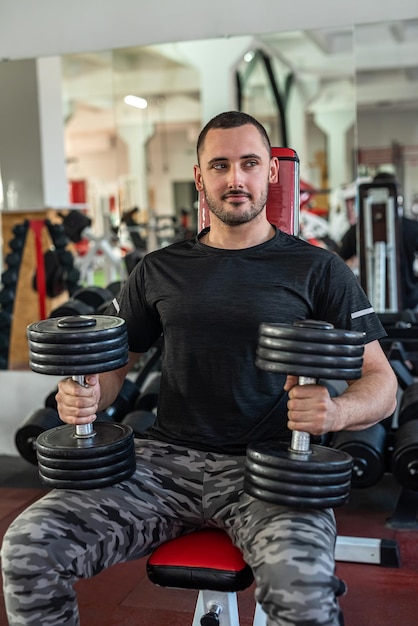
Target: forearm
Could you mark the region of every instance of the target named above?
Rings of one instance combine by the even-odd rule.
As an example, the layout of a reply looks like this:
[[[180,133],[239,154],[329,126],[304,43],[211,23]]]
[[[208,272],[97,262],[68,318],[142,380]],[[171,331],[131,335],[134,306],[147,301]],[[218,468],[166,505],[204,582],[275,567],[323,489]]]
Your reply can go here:
[[[117,396],[123,384],[123,382],[127,374],[132,368],[134,364],[138,361],[139,355],[134,353],[130,353],[128,364],[119,369],[108,372],[101,373],[99,376],[100,390],[100,397],[98,407],[98,411],[103,410],[110,406]]]
[[[396,378],[389,372],[387,376],[382,373],[376,374],[372,372],[363,375],[361,379],[351,383],[341,395],[333,398],[337,415],[334,430],[360,430],[371,426],[394,413],[396,406],[396,399],[397,385]]]

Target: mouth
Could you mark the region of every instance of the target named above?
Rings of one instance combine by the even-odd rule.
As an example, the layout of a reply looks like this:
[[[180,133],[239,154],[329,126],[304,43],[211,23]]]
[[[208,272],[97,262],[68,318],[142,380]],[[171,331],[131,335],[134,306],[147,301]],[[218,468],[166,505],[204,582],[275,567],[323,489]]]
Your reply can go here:
[[[231,200],[234,202],[243,202],[251,198],[251,195],[245,192],[233,191],[226,193],[225,195],[224,193],[223,199],[226,200]]]

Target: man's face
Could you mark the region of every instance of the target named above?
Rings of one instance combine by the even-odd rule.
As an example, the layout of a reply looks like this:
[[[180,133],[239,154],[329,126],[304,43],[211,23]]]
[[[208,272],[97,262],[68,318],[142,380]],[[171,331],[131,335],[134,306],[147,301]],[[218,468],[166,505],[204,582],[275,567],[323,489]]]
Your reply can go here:
[[[230,226],[234,226],[251,221],[262,212],[266,204],[269,182],[276,182],[278,167],[277,159],[271,159],[269,151],[256,127],[251,124],[247,124],[236,128],[226,129],[213,129],[209,131],[205,139],[199,158],[200,165],[195,167],[195,180],[197,191],[204,191],[210,211],[224,223]]]

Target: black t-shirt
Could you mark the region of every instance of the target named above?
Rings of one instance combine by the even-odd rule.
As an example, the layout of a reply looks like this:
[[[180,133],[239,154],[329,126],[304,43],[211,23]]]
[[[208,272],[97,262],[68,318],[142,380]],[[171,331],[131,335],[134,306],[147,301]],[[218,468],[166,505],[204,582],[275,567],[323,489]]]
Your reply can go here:
[[[336,327],[365,332],[367,342],[383,337],[385,332],[353,273],[337,255],[277,230],[275,236],[267,242],[247,249],[227,250],[208,247],[197,238],[176,243],[146,255],[131,274],[115,308],[108,311],[127,320],[130,351],[145,352],[163,333],[164,341],[161,384],[157,420],[149,436],[169,442],[210,451],[242,454],[250,443],[288,438],[286,407],[287,395],[283,390],[285,375],[263,371],[255,365],[260,322],[292,324],[295,319],[313,319],[329,321]]]

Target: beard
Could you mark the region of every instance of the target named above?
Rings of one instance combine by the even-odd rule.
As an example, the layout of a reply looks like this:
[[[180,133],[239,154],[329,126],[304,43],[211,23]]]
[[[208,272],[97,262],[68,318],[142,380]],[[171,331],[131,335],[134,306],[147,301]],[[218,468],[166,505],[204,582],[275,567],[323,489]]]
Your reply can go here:
[[[263,210],[267,202],[268,188],[268,183],[265,190],[255,202],[250,194],[239,191],[230,191],[222,196],[220,202],[205,191],[205,195],[209,210],[221,221],[228,226],[235,226],[249,222],[256,218]],[[243,203],[239,202],[235,203],[231,200],[231,196],[233,197],[234,193],[239,196],[246,195],[251,202],[249,206],[246,210],[241,209]],[[228,207],[225,203],[227,196],[229,203]],[[231,203],[234,208],[231,208]]]

